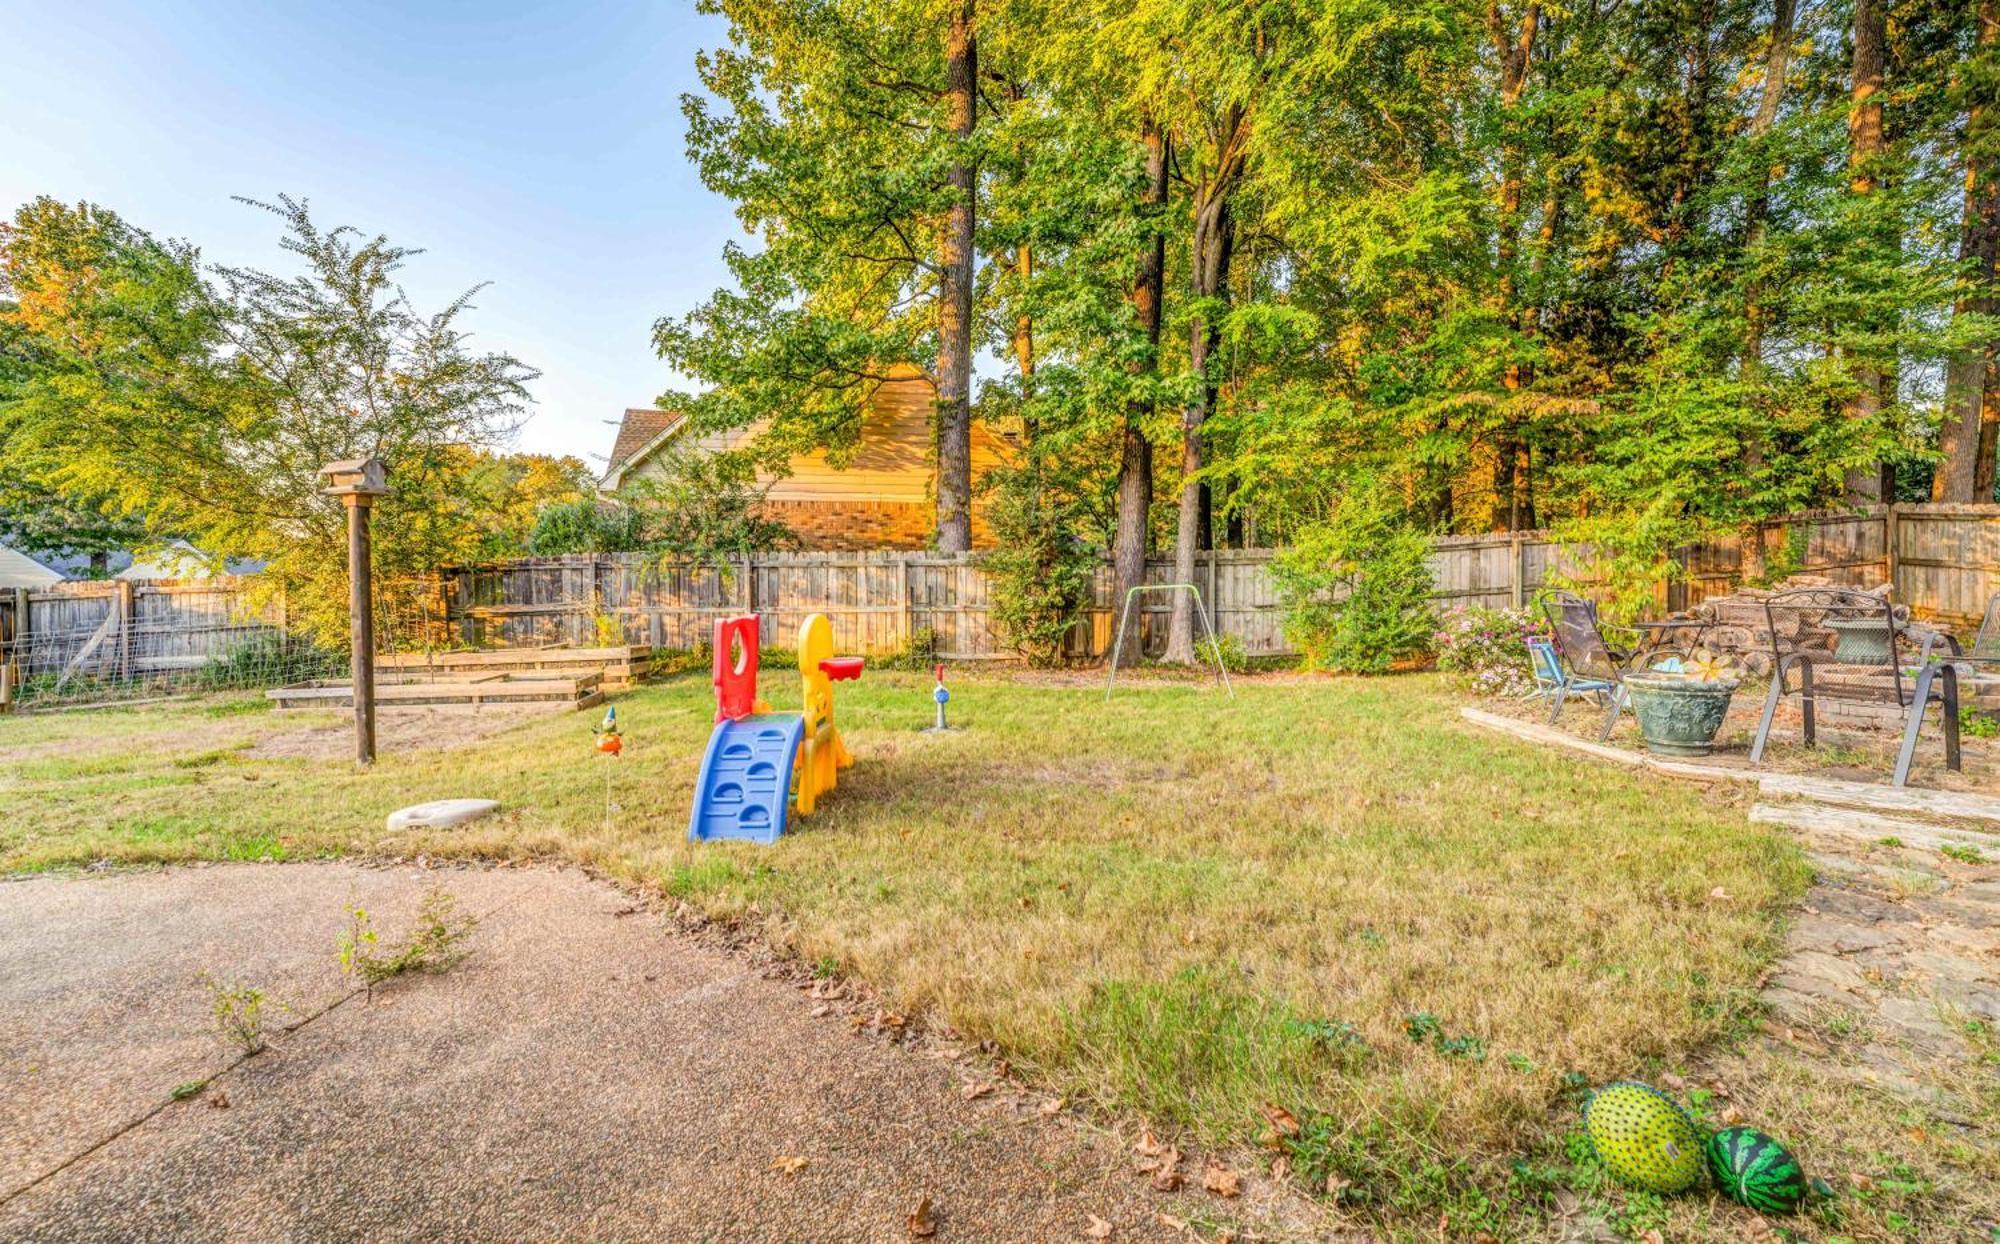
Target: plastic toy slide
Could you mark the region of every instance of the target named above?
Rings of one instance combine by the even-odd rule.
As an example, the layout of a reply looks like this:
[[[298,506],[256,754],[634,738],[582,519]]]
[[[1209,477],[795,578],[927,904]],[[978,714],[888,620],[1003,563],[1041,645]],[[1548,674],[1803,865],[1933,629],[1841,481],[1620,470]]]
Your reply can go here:
[[[804,733],[804,720],[798,713],[752,714],[716,724],[701,765],[690,829],[691,840],[737,838],[769,845],[783,834],[791,794],[794,767]]]
[[[691,841],[734,838],[770,845],[785,832],[788,813],[811,814],[819,796],[836,787],[838,770],[854,763],[834,726],[832,682],[859,678],[864,664],[861,658],[833,657],[831,625],[823,615],[808,616],[799,634],[803,712],[773,712],[756,695],[759,654],[759,619],[752,615],[718,621],[714,647],[715,727],[699,771],[689,829]]]

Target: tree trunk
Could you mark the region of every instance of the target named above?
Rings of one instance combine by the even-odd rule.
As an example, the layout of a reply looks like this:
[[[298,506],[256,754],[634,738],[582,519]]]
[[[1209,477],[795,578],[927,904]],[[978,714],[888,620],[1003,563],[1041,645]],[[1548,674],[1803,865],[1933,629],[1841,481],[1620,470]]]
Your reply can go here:
[[[1487,11],[1488,31],[1499,57],[1499,99],[1503,112],[1496,249],[1498,302],[1500,315],[1511,323],[1520,323],[1521,311],[1516,305],[1516,273],[1521,223],[1521,201],[1526,157],[1515,111],[1526,88],[1539,18],[1539,0],[1526,5],[1518,27],[1510,27],[1497,0],[1493,0]],[[1505,425],[1498,431],[1492,475],[1493,508],[1491,526],[1496,530],[1512,529],[1520,513],[1515,491],[1520,459],[1524,452],[1511,415],[1504,415]],[[1504,381],[1509,390],[1518,389],[1524,380],[1518,367],[1510,365]]]
[[[1758,109],[1752,119],[1748,136],[1753,143],[1773,129],[1779,110],[1789,66],[1797,0],[1775,0],[1773,18]],[[1742,355],[1746,378],[1753,375],[1762,362],[1762,343],[1767,313],[1761,304],[1761,283],[1753,270],[1745,291],[1746,338]],[[1780,169],[1767,165],[1761,168],[1746,208],[1744,252],[1755,263],[1755,251],[1764,234],[1769,208],[1769,189]]]
[[[1854,16],[1850,130],[1850,188],[1854,194],[1866,195],[1874,192],[1880,158],[1885,150],[1883,103],[1885,48],[1885,0],[1856,0]],[[1878,418],[1884,403],[1884,376],[1874,364],[1864,361],[1853,367],[1853,375],[1860,391],[1847,401],[1846,414],[1850,419],[1872,421]],[[1849,469],[1846,476],[1846,493],[1849,504],[1869,504],[1884,500],[1881,468],[1875,462]]]
[[[1115,582],[1114,621],[1124,608],[1129,590],[1144,583],[1152,492],[1152,449],[1143,425],[1154,409],[1150,393],[1129,403],[1124,422],[1116,499]],[[1148,233],[1142,242],[1132,295],[1133,310],[1147,349],[1133,370],[1148,378],[1157,370],[1161,330],[1164,264],[1164,232],[1160,226],[1168,191],[1168,143],[1161,129],[1149,118],[1141,124],[1146,156],[1146,187],[1141,206]],[[1136,621],[1129,629],[1118,658],[1121,663],[1135,662],[1142,653],[1141,628]]]
[[[1945,406],[1940,432],[1940,451],[1944,454],[1933,480],[1932,500],[1943,502],[1992,501],[1994,436],[1986,429],[2000,419],[1995,403],[1996,342],[1989,340],[1958,355],[1948,364]],[[1975,98],[1968,112],[1965,136],[1967,155],[1965,202],[1960,252],[1970,285],[1956,305],[1957,315],[2000,313],[2000,280],[1996,280],[1996,261],[2000,261],[2000,169],[1995,168],[1996,122],[1993,102]],[[1978,13],[1980,62],[2000,56],[2000,0],[1981,0]]]
[[[1191,241],[1192,292],[1199,309],[1190,321],[1189,372],[1200,380],[1182,414],[1181,458],[1182,478],[1176,537],[1174,582],[1194,583],[1196,550],[1204,544],[1204,488],[1196,478],[1203,465],[1202,427],[1214,407],[1216,388],[1206,372],[1219,340],[1219,323],[1206,308],[1209,300],[1225,297],[1235,229],[1229,202],[1242,173],[1241,142],[1246,116],[1242,108],[1232,107],[1225,118],[1213,178],[1198,192]],[[1179,591],[1172,596],[1165,661],[1191,664],[1195,659],[1195,623],[1192,597]]]
[[[938,550],[948,553],[966,552],[971,548],[971,453],[970,449],[972,353],[976,171],[970,141],[976,118],[977,63],[973,0],[961,0],[951,19],[946,46],[946,98],[950,131],[960,150],[947,176],[954,195],[940,234],[937,316],[939,334],[936,450],[937,464],[936,515]]]
[[[1195,555],[1202,542],[1202,487],[1195,477],[1203,465],[1201,429],[1213,407],[1216,389],[1205,373],[1219,340],[1219,326],[1209,315],[1197,313],[1190,322],[1190,373],[1202,378],[1190,402],[1183,408],[1181,456],[1182,480],[1176,537],[1174,582],[1195,582]],[[1233,239],[1233,226],[1226,197],[1217,197],[1197,214],[1192,251],[1194,270],[1193,294],[1196,299],[1214,298],[1225,289]],[[1189,663],[1195,659],[1192,599],[1183,592],[1173,595],[1165,660]]]

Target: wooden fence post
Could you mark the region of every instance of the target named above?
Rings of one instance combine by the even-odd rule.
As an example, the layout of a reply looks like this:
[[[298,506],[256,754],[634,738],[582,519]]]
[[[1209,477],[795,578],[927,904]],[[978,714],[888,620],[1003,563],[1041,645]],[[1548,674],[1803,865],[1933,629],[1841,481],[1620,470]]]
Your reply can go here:
[[[1510,583],[1512,607],[1518,610],[1525,606],[1525,544],[1518,532],[1510,534]]]
[[[116,580],[115,607],[117,613],[118,645],[117,665],[120,681],[129,681],[132,671],[131,627],[135,610],[134,587],[130,580]]]
[[[31,653],[32,618],[30,589],[18,586],[14,591],[15,606],[14,643],[14,658],[17,663],[27,664]]]
[[[910,558],[908,552],[897,552],[895,559],[897,578],[897,600],[900,629],[899,646],[907,650],[914,641],[914,629],[909,586]]]
[[[1896,583],[1899,510],[1896,503],[1892,502],[1887,505],[1883,518],[1885,547],[1884,553],[1885,580],[1890,588],[1892,599],[1898,599],[1901,595]]]

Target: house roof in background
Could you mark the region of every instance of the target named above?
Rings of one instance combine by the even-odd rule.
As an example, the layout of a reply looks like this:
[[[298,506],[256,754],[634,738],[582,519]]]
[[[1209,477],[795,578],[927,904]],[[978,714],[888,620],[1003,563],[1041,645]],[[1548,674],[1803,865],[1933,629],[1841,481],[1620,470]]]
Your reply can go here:
[[[0,588],[44,588],[61,581],[63,576],[26,555],[4,545],[0,545]]]
[[[651,408],[628,408],[624,413],[605,473],[609,475],[646,448],[682,419],[682,414]]]
[[[133,552],[121,550],[108,552],[101,570],[94,569],[89,554],[75,553],[47,558],[45,564],[70,579],[86,580],[105,577],[135,580],[154,578],[205,578],[214,573],[191,560],[183,561],[187,553],[199,558],[200,554],[183,541],[176,541],[166,549],[141,560],[134,557]],[[225,559],[222,573],[234,576],[255,574],[268,564],[261,560],[230,557]]]

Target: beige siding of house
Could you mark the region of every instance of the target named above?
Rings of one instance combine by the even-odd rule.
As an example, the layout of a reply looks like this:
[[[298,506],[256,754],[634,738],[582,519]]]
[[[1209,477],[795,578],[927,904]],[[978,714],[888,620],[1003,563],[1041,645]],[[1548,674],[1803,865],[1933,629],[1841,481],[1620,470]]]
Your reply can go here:
[[[788,473],[766,480],[769,509],[814,547],[923,547],[929,536],[934,507],[932,441],[933,387],[915,368],[899,368],[896,376],[878,387],[862,426],[860,445],[844,466],[834,466],[823,451],[790,458]],[[974,478],[1002,462],[1008,445],[984,425],[975,423],[972,438],[972,467]],[[732,448],[756,436],[757,427],[705,435],[693,445],[710,452]],[[658,456],[638,465],[633,474],[644,475],[657,470]],[[838,532],[851,522],[857,544],[838,539]],[[823,522],[815,521],[811,507],[824,506]]]

